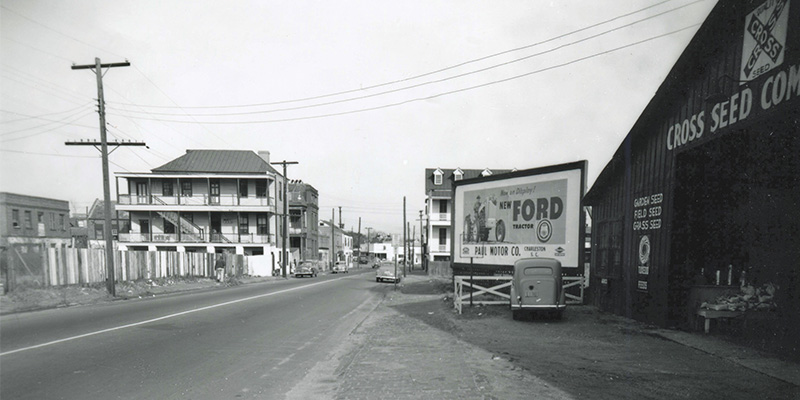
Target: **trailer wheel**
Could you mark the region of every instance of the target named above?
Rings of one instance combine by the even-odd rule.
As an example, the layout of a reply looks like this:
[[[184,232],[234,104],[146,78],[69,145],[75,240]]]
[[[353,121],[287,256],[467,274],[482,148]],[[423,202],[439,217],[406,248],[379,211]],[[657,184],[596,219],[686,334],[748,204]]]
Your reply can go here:
[[[505,227],[504,222],[501,220],[497,222],[495,229],[495,233],[497,242],[502,242],[504,241],[506,232],[505,231]]]

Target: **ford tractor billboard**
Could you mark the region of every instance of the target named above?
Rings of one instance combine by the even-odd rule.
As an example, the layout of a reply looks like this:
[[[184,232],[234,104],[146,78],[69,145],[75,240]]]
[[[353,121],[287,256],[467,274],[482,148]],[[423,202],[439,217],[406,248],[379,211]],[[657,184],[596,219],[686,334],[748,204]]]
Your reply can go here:
[[[454,186],[453,233],[453,260],[455,270],[468,265],[494,267],[485,272],[509,272],[515,261],[521,258],[536,257],[554,258],[560,261],[564,268],[577,268],[580,264],[583,247],[584,218],[580,202],[585,190],[586,161],[573,163],[539,168],[456,182]]]

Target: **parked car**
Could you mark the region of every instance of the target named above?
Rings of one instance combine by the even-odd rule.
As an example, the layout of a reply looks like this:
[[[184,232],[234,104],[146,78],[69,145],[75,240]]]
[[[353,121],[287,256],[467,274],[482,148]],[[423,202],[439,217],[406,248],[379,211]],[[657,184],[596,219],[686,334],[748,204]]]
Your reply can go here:
[[[349,273],[346,262],[340,261],[336,262],[332,270],[332,273]]]
[[[398,283],[400,282],[401,278],[402,269],[395,266],[394,263],[389,262],[381,263],[376,272],[376,282],[380,282],[387,281]]]
[[[368,264],[369,262],[368,258],[365,256],[361,256],[359,259],[359,264]]]
[[[526,315],[534,312],[543,311],[554,313],[556,318],[560,319],[566,307],[565,295],[562,284],[561,271],[561,264],[558,260],[547,258],[526,258],[515,261],[512,282],[510,293],[512,317],[516,320],[522,319]]]
[[[318,274],[316,267],[309,263],[301,263],[295,270],[294,274],[297,278],[305,276],[312,277],[316,277]]]

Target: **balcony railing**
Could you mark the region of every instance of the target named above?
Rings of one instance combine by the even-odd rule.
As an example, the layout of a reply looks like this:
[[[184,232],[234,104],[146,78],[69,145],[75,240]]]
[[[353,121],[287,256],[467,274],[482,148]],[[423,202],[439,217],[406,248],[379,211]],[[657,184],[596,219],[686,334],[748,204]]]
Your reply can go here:
[[[450,218],[451,214],[449,213],[437,213],[433,215],[433,217],[434,219],[440,221],[450,221]]]
[[[271,197],[240,197],[234,194],[226,194],[214,196],[204,194],[200,195],[186,196],[137,195],[127,194],[119,194],[119,204],[124,205],[213,205],[240,206],[275,206],[275,198]]]
[[[118,240],[122,243],[232,243],[255,244],[275,244],[275,234],[265,234],[261,235],[257,234],[220,234],[218,233],[212,234],[210,242],[206,240],[202,235],[183,233],[178,238],[178,234],[153,233],[151,238],[151,234],[147,233],[121,233]]]
[[[307,229],[305,228],[293,227],[288,227],[288,233],[297,235],[306,233],[307,231]]]

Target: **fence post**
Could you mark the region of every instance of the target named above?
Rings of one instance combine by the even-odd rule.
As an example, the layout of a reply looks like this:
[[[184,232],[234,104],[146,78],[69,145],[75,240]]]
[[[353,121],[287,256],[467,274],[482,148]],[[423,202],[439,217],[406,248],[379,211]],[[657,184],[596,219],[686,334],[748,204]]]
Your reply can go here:
[[[10,243],[6,249],[7,267],[7,274],[6,272],[7,281],[5,287],[5,291],[6,293],[10,292],[14,290],[16,286],[16,278],[14,272],[14,258],[11,251],[13,246]]]

